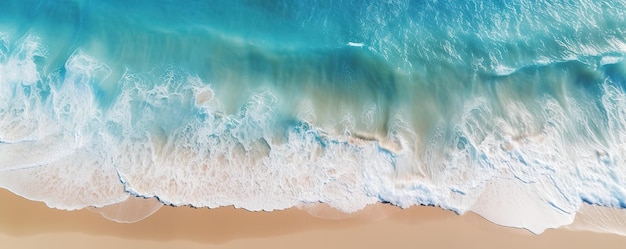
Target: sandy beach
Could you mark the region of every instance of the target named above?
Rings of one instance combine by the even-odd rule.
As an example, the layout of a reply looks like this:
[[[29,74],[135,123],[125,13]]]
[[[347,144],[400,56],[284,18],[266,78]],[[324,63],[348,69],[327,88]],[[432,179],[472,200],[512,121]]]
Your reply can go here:
[[[8,248],[223,248],[320,248],[324,247],[349,248],[393,247],[400,248],[515,248],[623,248],[626,244],[626,236],[565,230],[549,230],[538,236],[523,230],[497,226],[472,213],[460,216],[434,207],[417,207],[404,209],[382,204],[371,206],[362,211],[347,218],[337,219],[318,218],[298,209],[270,212],[251,212],[230,207],[214,209],[197,209],[186,207],[163,207],[155,214],[140,222],[128,224],[115,223],[87,210],[69,211],[50,209],[44,203],[29,201],[2,189],[0,193],[0,242]]]

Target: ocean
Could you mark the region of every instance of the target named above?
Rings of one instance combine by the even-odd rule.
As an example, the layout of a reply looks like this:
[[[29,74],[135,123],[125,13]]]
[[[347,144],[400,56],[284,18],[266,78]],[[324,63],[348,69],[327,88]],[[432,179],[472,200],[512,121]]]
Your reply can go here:
[[[419,205],[435,206],[462,214],[471,210],[500,225],[524,228],[536,233],[569,224],[584,205],[626,209],[626,1],[556,0],[482,1],[424,0],[408,1],[310,0],[114,1],[68,0],[60,1],[2,0],[0,10],[0,186],[26,198],[44,202],[50,207],[69,210],[112,205],[133,198],[157,198],[158,204],[214,208],[231,205],[253,211],[269,211],[324,203],[343,212],[354,212],[377,202],[404,207]]]

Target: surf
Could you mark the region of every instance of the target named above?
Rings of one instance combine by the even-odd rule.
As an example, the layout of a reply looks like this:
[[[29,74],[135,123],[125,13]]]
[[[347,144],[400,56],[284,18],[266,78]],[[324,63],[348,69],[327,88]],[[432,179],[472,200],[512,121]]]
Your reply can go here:
[[[51,207],[71,210],[89,207],[114,220],[122,222],[138,221],[165,205],[215,208],[229,205],[254,211],[316,206],[319,202],[343,212],[356,212],[377,201],[403,207],[418,205],[436,206],[461,214],[472,211],[500,225],[525,228],[535,233],[573,223],[577,212],[601,216],[594,206],[623,210],[626,173],[623,168],[626,94],[624,90],[626,42],[615,27],[624,21],[618,10],[625,4],[620,2],[600,13],[607,3],[581,1],[577,4],[535,1],[513,4],[400,1],[388,4],[344,1],[341,8],[330,4],[278,2],[273,5],[237,2],[175,4],[167,1],[157,4],[134,3],[142,10],[125,9],[115,2],[68,1],[63,3],[28,1],[22,4],[10,2],[0,15],[0,186],[26,198],[45,202]],[[136,206],[137,214],[119,214],[118,210]],[[582,222],[602,231],[585,216]]]

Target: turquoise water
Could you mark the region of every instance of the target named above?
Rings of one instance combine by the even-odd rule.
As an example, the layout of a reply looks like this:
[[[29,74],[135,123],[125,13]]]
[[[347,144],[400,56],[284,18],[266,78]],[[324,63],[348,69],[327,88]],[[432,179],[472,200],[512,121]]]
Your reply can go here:
[[[252,210],[274,210],[321,202],[350,213],[378,201],[399,206],[432,205],[462,213],[472,210],[501,225],[527,228],[534,232],[571,223],[581,204],[626,208],[626,62],[626,21],[624,1],[401,1],[240,1],[3,1],[0,16],[0,187],[57,208],[71,209],[120,203],[131,196],[155,197],[164,204],[212,207],[231,205]]]

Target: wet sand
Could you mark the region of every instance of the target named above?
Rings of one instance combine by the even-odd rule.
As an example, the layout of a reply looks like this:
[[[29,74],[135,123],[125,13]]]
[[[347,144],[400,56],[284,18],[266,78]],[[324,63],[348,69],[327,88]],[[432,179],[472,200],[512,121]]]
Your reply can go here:
[[[626,248],[626,237],[616,235],[564,230],[549,230],[540,235],[534,235],[524,230],[497,226],[472,213],[460,216],[434,207],[417,207],[404,209],[382,204],[374,205],[361,212],[342,219],[317,218],[302,210],[297,209],[269,212],[251,212],[230,207],[214,209],[197,209],[186,207],[163,207],[153,215],[137,223],[125,224],[109,221],[88,210],[66,211],[51,209],[40,202],[29,201],[4,190],[0,190],[0,243],[3,248],[218,248],[318,248],[326,247],[343,248],[371,248],[375,247],[424,248],[581,248],[585,247],[604,248]]]

